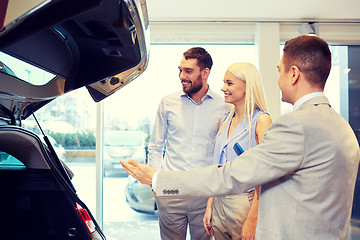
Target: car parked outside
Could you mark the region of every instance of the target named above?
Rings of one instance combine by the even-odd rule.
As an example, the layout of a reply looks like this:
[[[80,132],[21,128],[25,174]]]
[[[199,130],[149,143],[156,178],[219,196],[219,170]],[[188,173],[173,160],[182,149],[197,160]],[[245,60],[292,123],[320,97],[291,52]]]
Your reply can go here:
[[[60,144],[56,142],[56,140],[52,137],[48,135],[49,136],[47,136],[56,153],[60,160],[65,161],[66,159],[66,151],[64,147]]]
[[[120,161],[121,160],[127,161],[129,159],[134,159],[144,164],[146,160],[145,135],[142,131],[106,131],[104,134],[104,154],[103,158],[104,172],[104,176],[128,176],[124,168],[121,166]]]
[[[76,187],[72,183],[73,172],[62,161],[63,155],[43,129],[36,118],[36,111],[62,95],[85,86],[93,99],[97,103],[112,94],[136,78],[146,69],[149,55],[149,35],[146,0],[48,0],[46,1],[31,1],[23,6],[18,3],[1,0],[0,23],[0,187],[2,194],[0,201],[0,213],[1,239],[30,240],[106,240],[104,233],[87,206],[78,196]],[[22,122],[30,116],[34,117],[41,135],[22,126]],[[55,124],[53,128],[61,127]]]
[[[125,198],[126,202],[129,206],[129,207],[138,212],[143,213],[149,214],[154,215],[152,214],[157,214],[157,205],[156,203],[154,194],[151,189],[150,186],[142,184],[137,180],[131,176],[128,176],[128,182],[125,187],[124,194],[125,192]]]

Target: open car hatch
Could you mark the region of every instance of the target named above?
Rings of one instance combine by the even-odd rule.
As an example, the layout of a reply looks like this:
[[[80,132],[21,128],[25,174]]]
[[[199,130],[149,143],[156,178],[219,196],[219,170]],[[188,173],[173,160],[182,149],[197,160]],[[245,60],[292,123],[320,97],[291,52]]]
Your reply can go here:
[[[76,89],[86,86],[93,99],[97,102],[102,100],[127,84],[138,76],[146,69],[149,55],[149,34],[146,2],[142,0],[49,0],[45,1],[37,0],[35,6],[27,6],[22,12],[13,5],[18,1],[1,1],[0,22],[0,75],[0,104],[14,114],[15,120],[26,119],[30,114],[58,96]],[[34,82],[26,76],[17,73],[17,66],[24,66],[27,64],[45,73],[47,81]],[[9,58],[17,59],[20,63],[14,67],[7,63]],[[2,114],[2,117],[10,114]],[[36,81],[42,80],[37,77]]]

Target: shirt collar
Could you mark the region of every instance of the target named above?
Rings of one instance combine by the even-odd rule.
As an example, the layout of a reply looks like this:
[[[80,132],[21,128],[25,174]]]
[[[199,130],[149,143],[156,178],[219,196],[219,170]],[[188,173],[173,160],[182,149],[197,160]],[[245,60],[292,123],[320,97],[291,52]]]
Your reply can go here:
[[[208,86],[208,90],[204,97],[201,99],[200,103],[204,101],[205,99],[209,98],[213,99],[215,94],[211,89],[209,85]],[[190,96],[184,92],[182,91],[181,90],[181,95],[179,96],[183,97],[187,97],[187,98],[192,100]]]
[[[322,92],[314,92],[303,96],[295,102],[294,106],[293,107],[293,111],[297,110],[302,104],[311,99],[315,97],[321,96],[325,96],[326,95]]]

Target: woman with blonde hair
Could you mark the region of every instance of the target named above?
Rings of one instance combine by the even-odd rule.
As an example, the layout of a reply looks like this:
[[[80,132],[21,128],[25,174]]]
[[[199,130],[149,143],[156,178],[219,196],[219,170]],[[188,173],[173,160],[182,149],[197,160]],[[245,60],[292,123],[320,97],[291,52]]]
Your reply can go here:
[[[225,73],[224,80],[224,84],[221,89],[224,93],[226,103],[232,104],[232,109],[219,120],[219,130],[215,139],[214,154],[214,164],[222,164],[233,160],[244,151],[260,143],[266,131],[272,122],[268,113],[261,79],[260,75],[256,67],[250,63],[242,62],[231,64]],[[204,227],[209,235],[214,235],[216,240],[229,239],[255,239],[255,232],[257,219],[258,203],[258,192],[253,188],[240,195],[228,196],[220,196],[209,198],[205,214],[203,219]]]

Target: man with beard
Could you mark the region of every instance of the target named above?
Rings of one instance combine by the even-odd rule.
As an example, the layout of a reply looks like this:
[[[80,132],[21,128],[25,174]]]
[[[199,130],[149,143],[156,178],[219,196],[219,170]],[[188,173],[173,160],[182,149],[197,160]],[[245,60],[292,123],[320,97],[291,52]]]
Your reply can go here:
[[[218,129],[218,120],[227,112],[227,108],[223,98],[210,90],[207,80],[213,63],[210,55],[205,49],[198,47],[189,49],[185,52],[179,66],[179,76],[183,90],[166,96],[161,101],[157,113],[155,122],[149,143],[149,152],[148,157],[149,165],[159,171],[171,171],[188,170],[196,167],[200,167],[212,165],[213,157],[213,142]],[[197,240],[204,239],[210,239],[203,227],[202,221],[206,208],[207,198],[189,199],[180,198],[164,199],[157,199],[158,212],[161,237],[164,240],[177,240],[186,239],[187,227],[189,225],[191,239]],[[164,146],[166,149],[164,155]]]

